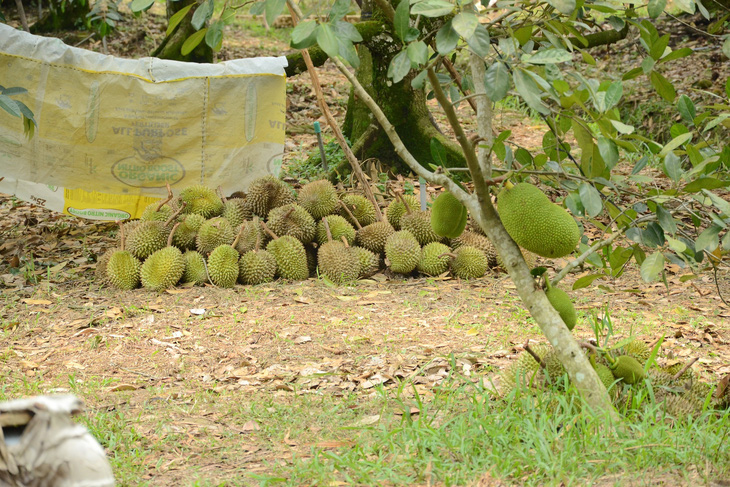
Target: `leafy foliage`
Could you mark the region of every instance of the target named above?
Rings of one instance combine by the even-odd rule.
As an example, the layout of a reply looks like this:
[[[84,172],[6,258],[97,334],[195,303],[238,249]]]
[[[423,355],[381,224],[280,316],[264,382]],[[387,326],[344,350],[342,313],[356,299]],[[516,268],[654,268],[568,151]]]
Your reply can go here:
[[[12,99],[11,96],[22,95],[27,93],[27,89],[20,87],[16,87],[6,88],[0,85],[0,107],[6,112],[11,115],[22,119],[25,134],[29,139],[33,137],[37,125],[32,112],[22,101]]]

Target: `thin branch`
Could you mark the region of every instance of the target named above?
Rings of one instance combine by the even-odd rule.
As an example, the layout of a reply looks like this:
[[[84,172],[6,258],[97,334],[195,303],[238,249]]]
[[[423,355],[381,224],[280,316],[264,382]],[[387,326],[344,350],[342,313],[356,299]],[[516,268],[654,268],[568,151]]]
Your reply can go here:
[[[698,361],[699,357],[696,357],[690,361],[686,364],[673,376],[672,375],[672,380],[675,381],[679,379],[694,363]]]
[[[529,340],[528,340],[523,347],[525,351],[531,355],[539,365],[541,369],[546,369],[546,365],[544,361],[535,353],[529,345]]]
[[[577,258],[569,262],[555,277],[551,282],[551,286],[556,286],[570,271],[583,263],[588,257],[601,248],[611,244],[616,238],[624,233],[625,229],[617,229],[611,236],[594,244],[587,250]]]

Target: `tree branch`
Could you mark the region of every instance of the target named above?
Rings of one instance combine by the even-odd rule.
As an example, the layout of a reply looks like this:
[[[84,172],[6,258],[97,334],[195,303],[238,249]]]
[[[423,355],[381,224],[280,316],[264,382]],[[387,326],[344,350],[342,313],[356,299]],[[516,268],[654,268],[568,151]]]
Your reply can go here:
[[[615,239],[624,233],[625,229],[617,229],[610,237],[595,243],[587,250],[577,258],[569,262],[550,282],[551,286],[556,286],[569,272],[583,263],[588,257],[601,248],[611,244]]]

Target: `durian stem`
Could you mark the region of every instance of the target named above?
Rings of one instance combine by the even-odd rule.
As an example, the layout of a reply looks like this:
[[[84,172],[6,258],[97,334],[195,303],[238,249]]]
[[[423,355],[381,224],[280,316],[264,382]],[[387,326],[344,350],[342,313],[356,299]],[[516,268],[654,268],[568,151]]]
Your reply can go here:
[[[407,214],[411,215],[411,210],[410,206],[406,200],[405,199],[401,191],[397,191],[393,194],[395,194],[396,199],[402,203],[403,204]]]
[[[592,344],[588,342],[581,341],[579,344],[582,348],[585,348],[590,350],[595,354],[599,353],[598,352],[597,347]]]
[[[119,225],[120,236],[121,246],[121,251],[125,251],[125,236],[123,227],[123,223],[120,219],[115,222]]]
[[[256,234],[256,239],[255,250],[258,251],[260,250],[261,236],[259,230],[258,232],[259,222],[258,216],[254,216],[254,222]],[[243,228],[243,223],[242,225],[242,230]]]
[[[167,198],[161,201],[159,205],[157,206],[156,211],[159,212],[163,206],[173,199],[173,194],[170,186],[169,183],[166,183],[168,194]]]
[[[530,354],[533,358],[539,365],[541,369],[546,369],[546,365],[545,363],[532,349],[529,344],[529,340],[528,340],[523,347],[526,352]]]
[[[235,248],[237,245],[243,232],[244,227],[243,224],[240,227],[239,231],[236,236],[234,240],[231,245],[231,247]],[[257,233],[257,238],[258,236],[258,231]]]
[[[699,358],[700,357],[696,357],[683,366],[672,378],[673,382],[679,379]]]
[[[266,222],[261,221],[260,224],[261,226],[267,234],[275,240],[279,238],[274,232],[269,229],[265,223]]]
[[[292,209],[291,207],[283,216],[282,219],[285,220],[289,218],[294,211],[295,209],[292,205]]]
[[[173,237],[175,232],[180,225],[182,223],[178,222],[177,222],[172,228],[168,237],[167,246],[170,247],[172,246]]]
[[[222,189],[222,185],[219,185],[216,190],[217,193],[219,197],[224,204],[227,202],[227,198],[223,195]]]
[[[325,229],[328,241],[329,242],[333,240],[332,234],[327,220],[326,217],[323,217],[322,220],[323,225]]]
[[[345,246],[345,248],[349,248],[349,244],[345,235],[342,235],[341,238]]]
[[[440,256],[437,257],[440,258],[447,256],[452,258],[456,258],[457,256],[456,254],[449,252],[438,255]]]
[[[348,207],[344,202],[340,201],[340,205],[355,223],[355,225],[359,231],[363,228],[362,227],[357,218],[354,217],[354,216]]]
[[[179,209],[171,215],[168,219],[164,224],[166,228],[171,222],[175,220],[178,216],[184,209],[187,205],[187,203],[183,201]]]

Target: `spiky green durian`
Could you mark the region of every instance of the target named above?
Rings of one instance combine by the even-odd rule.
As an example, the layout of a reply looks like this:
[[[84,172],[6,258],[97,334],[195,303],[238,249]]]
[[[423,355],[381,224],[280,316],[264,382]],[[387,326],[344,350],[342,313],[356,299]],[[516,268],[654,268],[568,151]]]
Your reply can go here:
[[[233,228],[239,227],[243,222],[252,218],[252,213],[250,207],[246,203],[245,199],[241,198],[231,198],[225,200],[223,209],[221,216],[227,219]]]
[[[406,213],[406,205],[413,210],[420,210],[420,201],[415,195],[401,195],[402,201],[398,199],[393,200],[387,208],[386,211],[386,217],[391,226],[396,230],[401,230],[400,221],[401,217]]]
[[[182,277],[180,281],[184,283],[193,283],[196,285],[203,285],[209,281],[207,271],[207,267],[204,256],[197,251],[189,250],[182,255],[185,260],[185,268]]]
[[[527,183],[521,183],[514,186],[508,182],[500,192],[498,196],[498,210],[500,218],[506,230],[519,246],[543,257],[551,258],[558,258],[570,254],[576,247],[580,238],[580,231],[573,217],[563,208],[551,202],[545,194],[536,187]]]
[[[273,281],[277,270],[277,266],[276,261],[272,255],[265,250],[254,250],[249,251],[242,255],[239,261],[239,282],[243,284],[252,285]]]
[[[561,318],[566,325],[568,329],[572,331],[576,324],[577,320],[577,313],[568,294],[564,291],[556,287],[552,287],[549,279],[546,279],[547,288],[545,291],[546,296],[555,310],[558,312]]]
[[[163,201],[149,204],[145,209],[140,217],[140,221],[159,221],[166,222],[174,212],[172,208],[166,204],[170,200],[161,200]]]
[[[353,246],[350,251],[354,252],[358,259],[359,265],[359,273],[358,277],[365,278],[377,273],[380,268],[380,260],[378,256],[371,251],[361,247]]]
[[[246,202],[246,205],[251,211],[255,215],[265,219],[271,209],[294,202],[296,198],[295,194],[290,186],[272,175],[268,175],[255,179],[249,186]]]
[[[373,223],[362,228],[357,231],[355,242],[357,245],[367,249],[377,254],[383,254],[386,242],[389,236],[393,234],[395,231],[391,225],[385,221],[381,221]]]
[[[208,274],[212,283],[218,287],[227,288],[233,288],[237,281],[239,276],[239,260],[240,254],[232,245],[224,244],[215,248],[210,254],[208,258]]]
[[[456,249],[463,245],[468,245],[477,248],[483,252],[487,258],[489,267],[492,268],[497,267],[498,263],[497,254],[496,250],[492,243],[486,236],[470,231],[463,231],[458,237],[451,240],[451,246]]]
[[[109,280],[106,267],[112,255],[116,252],[122,249],[114,247],[108,250],[97,259],[95,271],[95,276],[97,281],[103,285],[107,285],[111,284]]]
[[[685,363],[681,362],[678,362],[663,368],[665,372],[672,376],[674,376],[678,373],[685,367]],[[694,373],[691,368],[687,368],[683,374],[677,379],[684,380],[694,380]]]
[[[200,228],[206,221],[202,215],[194,214],[187,214],[182,220],[180,225],[173,236],[173,245],[174,245],[182,250],[190,250],[196,248],[196,242],[197,234]]]
[[[431,276],[437,276],[446,272],[449,268],[450,261],[451,259],[449,255],[443,255],[451,252],[451,249],[446,245],[439,242],[432,242],[423,247],[420,260],[417,266],[417,270],[422,273]]]
[[[108,279],[112,286],[122,290],[130,290],[138,287],[140,280],[140,274],[141,262],[132,254],[128,251],[123,250],[119,250],[110,256],[106,267],[106,271]]]
[[[565,369],[558,357],[557,353],[552,348],[542,359],[545,366],[543,372],[549,377],[551,382],[555,383],[559,377],[560,377],[565,373]]]
[[[222,217],[215,217],[203,223],[199,229],[196,239],[196,246],[198,251],[203,255],[207,255],[220,245],[231,244],[236,236],[234,229],[226,219]]]
[[[180,200],[186,204],[183,212],[187,214],[191,213],[198,214],[207,219],[218,216],[222,213],[224,206],[222,201],[214,190],[203,185],[197,184],[185,188],[179,195]]]
[[[433,242],[440,242],[443,238],[434,232],[431,226],[431,216],[429,211],[412,210],[405,213],[400,220],[401,229],[410,231],[416,238],[421,246]]]
[[[272,209],[269,213],[267,225],[273,232],[279,236],[289,235],[295,237],[304,244],[311,242],[314,238],[315,234],[316,224],[310,213],[297,203],[292,203]]]
[[[368,199],[363,196],[355,194],[348,194],[341,197],[338,209],[339,215],[343,217],[354,227],[364,227],[376,221],[376,214],[374,206]]]
[[[303,244],[295,238],[290,236],[277,237],[266,225],[262,223],[262,227],[273,239],[267,245],[266,249],[274,258],[276,262],[279,276],[285,279],[296,280],[306,280],[309,276],[309,270],[307,260],[307,254]]]
[[[444,191],[434,200],[431,210],[431,224],[433,232],[441,237],[455,238],[462,234],[466,226],[468,214],[466,207],[449,191]]]
[[[348,245],[352,245],[355,242],[356,232],[353,226],[344,218],[338,215],[330,215],[324,218],[329,226],[332,236],[332,240],[340,241],[343,235],[348,240]],[[315,236],[314,240],[320,245],[322,245],[328,241],[327,235],[323,221],[321,219],[316,226]]]
[[[181,251],[176,247],[172,246],[172,237],[179,223],[174,226],[171,234],[168,239],[167,247],[159,250],[148,257],[144,262],[140,270],[141,284],[147,289],[157,291],[161,291],[174,286],[181,278],[184,272],[186,263]]]
[[[632,356],[638,360],[639,362],[644,363],[648,360],[651,354],[651,349],[642,341],[638,339],[635,339],[623,347],[623,353]]]
[[[321,218],[334,213],[338,207],[339,201],[336,190],[332,184],[326,180],[317,180],[304,185],[300,190],[298,196],[298,201],[301,206],[307,210],[316,221],[322,220]]]
[[[319,272],[333,282],[339,284],[356,280],[358,278],[360,269],[360,263],[357,255],[341,241],[330,241],[325,243],[318,249],[317,260]]]
[[[251,250],[255,249],[258,241],[260,246],[263,247],[268,241],[268,237],[262,228],[257,216],[253,221],[248,221],[244,222],[239,230],[239,239],[236,248],[242,255]]]
[[[416,267],[420,259],[421,253],[421,246],[411,232],[405,230],[401,230],[390,235],[387,239],[385,246],[385,254],[390,266],[391,270],[396,273],[407,274],[413,271]]]
[[[169,235],[169,231],[164,222],[156,221],[147,221],[138,223],[127,235],[125,245],[129,252],[140,260],[145,259],[157,251],[165,247]]]
[[[488,261],[486,256],[479,249],[467,245],[463,245],[453,252],[454,256],[451,262],[451,270],[453,274],[461,279],[471,279],[480,278],[484,276],[488,268]]]

